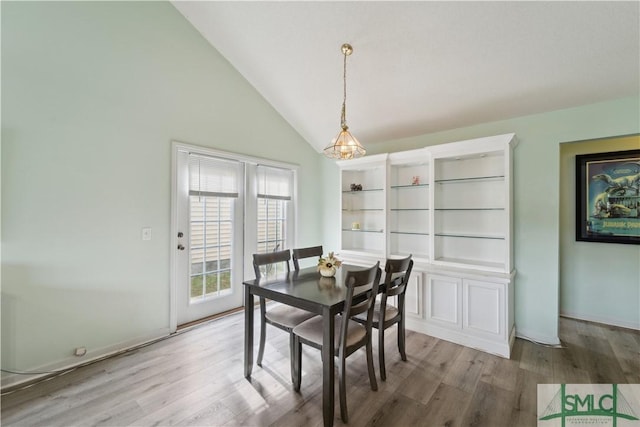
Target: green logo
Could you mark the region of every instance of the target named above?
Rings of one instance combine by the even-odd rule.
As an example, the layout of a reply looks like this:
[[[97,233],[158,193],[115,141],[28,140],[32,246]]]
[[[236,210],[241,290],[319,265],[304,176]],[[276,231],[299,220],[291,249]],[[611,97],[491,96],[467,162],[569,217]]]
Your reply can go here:
[[[594,425],[598,420],[612,422],[613,427],[617,427],[618,419],[635,421],[639,420],[629,403],[616,384],[608,385],[573,385],[572,389],[573,393],[567,393],[566,384],[561,384],[559,389],[548,404],[538,420],[543,421],[561,419],[561,427],[565,427],[568,418],[576,424],[589,424]],[[611,391],[602,392],[603,387],[611,387]],[[605,420],[599,417],[606,417]]]

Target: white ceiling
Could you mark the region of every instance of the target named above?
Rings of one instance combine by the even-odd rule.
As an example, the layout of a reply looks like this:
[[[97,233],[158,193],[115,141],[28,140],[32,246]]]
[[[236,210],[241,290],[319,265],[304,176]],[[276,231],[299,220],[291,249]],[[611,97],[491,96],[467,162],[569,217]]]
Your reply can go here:
[[[364,145],[492,121],[640,94],[640,2],[352,2],[266,2],[177,1],[172,3],[206,38],[316,150],[321,151],[339,130],[342,89],[343,57],[340,48],[346,41],[355,49],[347,64],[347,121],[352,132]]]

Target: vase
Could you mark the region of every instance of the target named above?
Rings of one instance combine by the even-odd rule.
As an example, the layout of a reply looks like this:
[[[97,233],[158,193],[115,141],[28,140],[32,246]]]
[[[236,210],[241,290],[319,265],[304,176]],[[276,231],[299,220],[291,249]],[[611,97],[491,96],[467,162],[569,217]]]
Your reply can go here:
[[[326,277],[331,277],[335,276],[336,272],[336,268],[332,266],[333,267],[321,267],[319,271],[320,271],[321,276]]]

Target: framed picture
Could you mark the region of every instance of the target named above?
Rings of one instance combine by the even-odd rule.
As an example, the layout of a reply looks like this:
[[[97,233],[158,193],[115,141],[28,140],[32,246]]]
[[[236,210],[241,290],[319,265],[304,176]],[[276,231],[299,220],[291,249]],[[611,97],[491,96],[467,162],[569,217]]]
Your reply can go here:
[[[640,149],[633,150],[581,155],[576,155],[576,240],[582,241],[631,244],[640,244]]]

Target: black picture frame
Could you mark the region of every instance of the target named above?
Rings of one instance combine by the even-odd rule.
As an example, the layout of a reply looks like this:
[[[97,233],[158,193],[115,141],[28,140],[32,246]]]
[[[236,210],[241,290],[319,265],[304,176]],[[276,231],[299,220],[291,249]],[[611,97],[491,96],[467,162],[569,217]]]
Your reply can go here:
[[[622,151],[580,155],[576,155],[576,241],[630,244],[640,244],[640,149]]]

